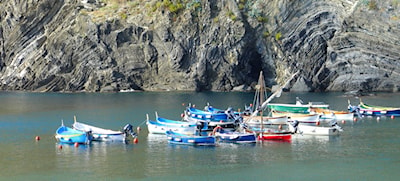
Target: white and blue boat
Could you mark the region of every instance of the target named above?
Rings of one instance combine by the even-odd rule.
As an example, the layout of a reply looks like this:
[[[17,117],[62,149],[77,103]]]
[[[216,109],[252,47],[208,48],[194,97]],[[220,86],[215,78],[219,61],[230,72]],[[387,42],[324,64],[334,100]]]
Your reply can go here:
[[[230,108],[225,111],[211,107],[212,106],[206,106],[205,110],[203,110],[197,109],[191,106],[190,106],[185,109],[184,118],[184,119],[188,121],[199,122],[207,122],[208,125],[210,129],[209,131],[212,131],[212,129],[218,126],[220,126],[226,129],[234,130],[234,129],[238,127],[239,123],[243,120],[239,113],[234,111]]]
[[[146,122],[148,130],[150,134],[164,134],[169,130],[179,133],[186,134],[194,134],[197,128],[196,122],[191,122],[179,121],[171,120],[164,118],[158,117],[157,113],[156,116],[156,121],[150,120],[148,115],[145,116],[147,116],[147,120]]]
[[[191,135],[178,133],[171,131],[166,131],[167,138],[169,143],[174,144],[188,145],[197,146],[215,146],[216,144],[216,138],[214,135],[210,135],[204,134],[206,135],[193,134]]]
[[[56,130],[56,134],[55,137],[59,142],[64,143],[68,143],[72,144],[76,143],[85,144],[90,144],[93,138],[91,132],[86,132],[78,130],[77,130],[64,126],[63,122],[62,125]]]
[[[74,121],[73,128],[77,130],[84,131],[91,131],[93,139],[93,141],[114,142],[124,142],[128,141],[130,134],[132,137],[132,139],[138,136],[137,135],[134,131],[133,132],[132,125],[128,124],[124,126],[123,131],[118,131],[107,129],[105,129],[86,124],[79,122],[76,121],[76,118]]]
[[[234,131],[227,131],[223,129],[220,127],[216,127],[215,129],[214,127],[213,134],[211,135],[215,135],[217,139],[218,142],[229,143],[256,143],[257,139],[255,138],[257,138],[256,134],[252,133],[245,133]]]

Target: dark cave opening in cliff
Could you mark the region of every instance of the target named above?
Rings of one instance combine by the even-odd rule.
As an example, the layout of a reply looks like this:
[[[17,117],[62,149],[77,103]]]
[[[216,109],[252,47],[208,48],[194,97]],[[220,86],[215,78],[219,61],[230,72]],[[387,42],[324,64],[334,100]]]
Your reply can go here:
[[[263,69],[263,64],[261,60],[261,55],[257,53],[252,53],[252,54],[249,59],[248,65],[250,66],[250,72],[247,76],[251,78],[251,80],[246,80],[249,81],[257,81],[259,76],[260,71],[264,70]],[[264,74],[265,76],[265,71]]]

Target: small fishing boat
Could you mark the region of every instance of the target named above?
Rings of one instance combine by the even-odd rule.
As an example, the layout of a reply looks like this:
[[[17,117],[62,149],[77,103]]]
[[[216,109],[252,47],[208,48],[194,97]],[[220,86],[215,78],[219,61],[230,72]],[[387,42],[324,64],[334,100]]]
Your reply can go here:
[[[90,131],[86,132],[77,130],[64,126],[63,122],[62,125],[56,130],[56,134],[55,137],[59,142],[64,143],[68,143],[72,144],[77,143],[84,144],[88,144],[93,140],[92,135]]]
[[[214,135],[210,135],[204,134],[206,135],[192,134],[192,135],[177,133],[173,131],[166,131],[167,138],[169,143],[174,144],[190,145],[195,146],[215,146],[216,144],[216,138]]]
[[[296,120],[300,122],[301,123],[315,124],[320,121],[320,115],[318,114],[305,114],[299,113],[285,112],[273,110],[272,112],[271,110],[272,117],[276,117],[287,116],[289,120],[289,122],[292,122]]]
[[[169,130],[173,131],[177,133],[186,134],[192,134],[196,131],[198,124],[197,126],[196,122],[192,122],[176,121],[158,117],[158,114],[156,117],[156,121],[150,120],[148,115],[145,116],[147,116],[146,125],[147,123],[148,132],[151,134],[164,134]]]
[[[229,109],[223,112],[219,111],[218,110],[217,112],[215,108],[208,109],[205,111],[189,106],[184,112],[184,119],[188,121],[189,122],[207,122],[209,130],[210,131],[212,131],[215,127],[220,126],[224,128],[224,129],[228,129],[233,130],[238,126],[239,122],[241,122],[242,118],[239,114],[231,109]]]
[[[262,124],[261,123],[261,122],[266,125],[271,124],[287,124],[288,122],[288,116],[284,115],[282,116],[277,117],[257,116],[243,116],[244,122],[250,126],[254,126]],[[261,120],[262,119],[264,120]]]
[[[328,109],[329,107],[329,105],[321,102],[310,102],[307,104],[303,104],[303,103],[297,96],[296,99],[296,104],[275,103],[268,103],[267,105],[270,110],[273,110],[282,112],[301,113],[309,113],[309,108],[315,108]]]
[[[353,120],[354,118],[354,113],[347,111],[339,111],[327,109],[315,108],[310,108],[309,112],[311,113],[309,114],[319,114],[321,119],[328,119],[345,120]]]
[[[74,121],[73,125],[72,125],[74,129],[82,131],[91,131],[93,137],[93,141],[111,141],[111,142],[115,141],[126,142],[130,134],[134,139],[137,135],[134,131],[133,132],[132,125],[128,124],[124,126],[123,131],[116,131],[108,129],[105,129],[89,125],[84,123],[78,122],[77,122],[75,117],[74,116]]]
[[[217,139],[218,142],[231,143],[255,143],[256,141],[256,134],[252,133],[245,133],[234,131],[227,131],[225,130],[221,127],[215,127],[211,135],[215,135]]]
[[[320,126],[302,125],[301,123],[298,127],[298,131],[300,134],[307,135],[311,135],[328,136],[339,135],[341,129],[340,129],[333,127],[324,127]]]
[[[360,99],[360,104],[358,105],[359,113],[363,115],[372,116],[400,116],[400,108],[394,107],[390,107],[371,105],[363,103]]]
[[[288,132],[263,132],[259,134],[258,137],[259,140],[275,140],[290,141],[292,137],[292,133]]]

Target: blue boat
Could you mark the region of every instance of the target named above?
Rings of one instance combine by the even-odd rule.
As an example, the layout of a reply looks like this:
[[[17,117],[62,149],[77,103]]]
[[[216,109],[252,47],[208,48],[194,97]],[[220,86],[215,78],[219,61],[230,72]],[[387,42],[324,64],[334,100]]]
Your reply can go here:
[[[77,130],[64,126],[64,124],[62,124],[56,131],[56,133],[55,137],[59,142],[64,143],[68,143],[72,144],[76,143],[85,144],[89,144],[92,140],[93,138],[91,133]]]
[[[252,133],[245,133],[234,131],[227,131],[223,129],[220,127],[216,127],[215,129],[214,127],[213,134],[211,135],[215,135],[217,139],[218,142],[231,143],[256,143],[257,138],[256,134]]]
[[[209,106],[206,107],[206,110],[201,110],[190,106],[186,108],[185,112],[184,117],[187,121],[202,122],[207,122],[210,129],[209,131],[210,131],[217,126],[220,126],[226,129],[229,129],[234,130],[242,120],[242,118],[238,112],[234,112],[231,108],[225,111],[220,110],[222,109],[216,109]]]
[[[215,146],[216,144],[216,137],[214,136],[210,136],[206,134],[204,136],[202,135],[195,134],[191,135],[178,133],[171,131],[166,131],[168,142],[172,144],[190,145],[195,146]]]
[[[152,120],[150,120],[148,115],[146,115],[147,119],[146,122],[148,130],[150,134],[165,134],[167,130],[171,130],[178,133],[187,134],[192,134],[196,132],[197,126],[196,122],[177,121],[164,118],[158,117],[158,114],[156,114],[156,121]]]

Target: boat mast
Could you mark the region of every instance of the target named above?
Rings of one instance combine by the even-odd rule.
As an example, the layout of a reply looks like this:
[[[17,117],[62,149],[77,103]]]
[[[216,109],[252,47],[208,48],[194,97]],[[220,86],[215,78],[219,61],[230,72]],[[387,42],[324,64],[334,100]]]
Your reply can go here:
[[[263,135],[263,111],[262,104],[261,104],[264,100],[265,83],[264,80],[263,76],[263,72],[261,70],[258,83],[259,94],[260,98],[259,96],[259,101],[257,106],[258,106],[257,108],[259,111],[260,112],[261,126],[260,136],[262,137]]]
[[[292,75],[285,83],[285,84],[280,87],[279,88],[276,92],[275,92],[269,97],[268,98],[268,99],[264,101],[260,107],[260,109],[256,109],[251,116],[252,117],[256,116],[258,114],[259,110],[262,110],[263,110],[272,99],[278,96],[279,97],[281,93],[283,88],[287,86],[290,82],[299,72],[298,70],[297,72]],[[260,76],[261,78],[261,75]]]

